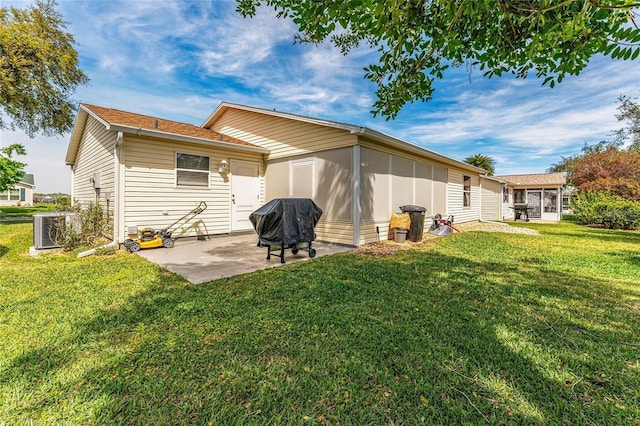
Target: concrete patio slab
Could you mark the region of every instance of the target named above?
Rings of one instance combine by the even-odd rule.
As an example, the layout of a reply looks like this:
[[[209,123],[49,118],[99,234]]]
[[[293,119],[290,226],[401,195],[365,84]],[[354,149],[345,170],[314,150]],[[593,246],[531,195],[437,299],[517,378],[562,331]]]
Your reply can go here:
[[[257,237],[255,233],[219,236],[213,236],[206,240],[184,239],[177,239],[175,245],[172,249],[160,248],[141,250],[136,254],[162,266],[172,272],[179,274],[192,283],[197,284],[283,265],[278,257],[271,256],[271,260],[266,260],[267,248],[257,247]],[[316,252],[316,257],[353,250],[353,247],[324,243],[315,241],[312,245]],[[307,251],[301,251],[294,256],[290,250],[285,250],[285,265],[295,262],[310,260]]]

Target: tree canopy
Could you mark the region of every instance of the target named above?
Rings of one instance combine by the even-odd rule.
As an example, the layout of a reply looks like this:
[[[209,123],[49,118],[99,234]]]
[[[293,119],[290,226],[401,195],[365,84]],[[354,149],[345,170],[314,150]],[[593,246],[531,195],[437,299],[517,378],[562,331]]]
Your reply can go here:
[[[595,152],[587,155],[576,161],[575,168],[571,175],[575,187],[582,191],[589,192],[606,192],[612,195],[621,197],[628,200],[640,201],[640,152],[620,150],[613,146],[601,152]]]
[[[22,129],[31,137],[41,131],[46,135],[62,134],[71,129],[76,105],[70,99],[77,86],[88,82],[88,78],[79,67],[77,53],[74,49],[74,37],[66,31],[66,23],[55,9],[56,3],[52,0],[45,0],[25,9],[0,7],[0,129]]]
[[[21,155],[26,155],[26,152],[23,146],[18,144],[13,144],[7,147],[0,148],[0,192],[2,192],[20,181],[24,176],[24,172],[23,170],[26,164],[13,160],[12,157],[14,154]]]
[[[627,96],[621,96],[619,99],[618,113],[616,117],[619,121],[623,121],[627,123],[627,126],[620,130],[617,135],[620,140],[624,143],[629,141],[629,149],[640,152],[640,104],[633,99]]]
[[[462,66],[477,67],[489,77],[510,73],[519,78],[526,78],[531,73],[552,87],[569,75],[578,75],[595,55],[603,54],[614,59],[636,59],[640,54],[640,31],[633,21],[639,3],[629,0],[520,0],[516,1],[494,0],[457,0],[445,1],[423,0],[319,0],[309,1],[287,0],[237,0],[237,10],[244,16],[253,16],[258,6],[265,4],[275,9],[279,17],[292,19],[300,31],[296,41],[318,43],[328,38],[345,54],[361,43],[367,43],[379,51],[379,62],[365,68],[365,76],[377,85],[377,99],[371,112],[393,119],[407,102],[431,100],[435,80],[442,79],[449,68]]]
[[[495,160],[491,157],[485,155],[479,154],[475,154],[465,158],[464,162],[481,168],[487,171],[489,176],[493,176],[495,172]]]

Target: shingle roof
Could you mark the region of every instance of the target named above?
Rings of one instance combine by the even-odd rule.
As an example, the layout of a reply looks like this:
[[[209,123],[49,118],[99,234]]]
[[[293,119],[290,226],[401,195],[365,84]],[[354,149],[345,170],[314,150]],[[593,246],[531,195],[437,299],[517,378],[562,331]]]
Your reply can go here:
[[[558,173],[536,174],[510,175],[493,176],[496,178],[501,179],[515,185],[527,186],[538,185],[566,185],[566,172],[560,172]]]
[[[34,186],[34,175],[32,174],[25,174],[23,178],[19,181],[21,182],[29,185]]]
[[[89,110],[106,122],[111,125],[117,125],[179,135],[224,142],[251,147],[257,147],[256,145],[228,136],[224,135],[212,130],[193,125],[135,113],[82,103],[81,105]]]

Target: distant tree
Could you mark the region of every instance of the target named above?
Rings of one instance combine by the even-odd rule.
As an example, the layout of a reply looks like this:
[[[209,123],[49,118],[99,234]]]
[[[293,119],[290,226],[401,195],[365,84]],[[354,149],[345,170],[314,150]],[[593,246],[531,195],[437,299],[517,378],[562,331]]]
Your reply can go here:
[[[581,191],[588,192],[606,192],[633,201],[640,201],[640,152],[632,150],[620,150],[613,146],[601,152],[595,152],[585,155],[576,162],[572,175],[573,184]]]
[[[630,143],[629,149],[632,150],[640,151],[640,105],[632,99],[626,96],[621,96],[619,99],[620,104],[617,108],[619,112],[615,117],[620,121],[624,121],[628,123],[626,127],[620,130],[618,134],[621,139]]]
[[[253,16],[258,6],[265,4],[276,10],[279,17],[292,19],[298,27],[297,41],[318,43],[328,38],[345,54],[362,43],[378,49],[379,61],[365,68],[365,77],[377,85],[377,97],[372,112],[393,119],[407,102],[431,100],[434,89],[434,81],[442,78],[449,67],[477,67],[488,77],[510,73],[519,78],[526,78],[531,72],[552,88],[568,75],[577,75],[586,67],[592,57],[602,55],[621,60],[635,60],[640,54],[640,29],[633,25],[639,3],[629,0],[552,1],[548,0],[509,1],[501,0],[456,0],[444,1],[422,0],[322,0],[304,1],[282,0],[237,0],[237,10],[244,16]]]
[[[26,152],[23,146],[18,144],[13,144],[7,147],[0,148],[0,192],[5,191],[12,186],[17,183],[23,178],[25,174],[23,170],[26,164],[13,160],[12,159],[13,154],[22,155],[26,155]]]
[[[566,157],[562,156],[560,161],[551,165],[547,170],[546,168],[547,173],[567,172],[567,179],[569,183],[573,183],[572,176],[574,169],[575,171],[576,164],[586,156],[592,154],[604,152],[610,148],[614,148],[619,149],[623,142],[617,137],[614,141],[604,140],[592,145],[585,144],[582,148],[580,153]]]
[[[495,160],[488,156],[480,154],[475,154],[465,158],[463,161],[474,166],[479,167],[487,171],[489,176],[493,176],[495,172]]]
[[[40,131],[49,136],[64,133],[72,128],[75,105],[70,99],[77,86],[88,82],[88,77],[79,69],[77,54],[73,47],[74,37],[66,31],[66,23],[55,10],[56,2],[53,0],[37,1],[36,5],[25,9],[0,7],[0,129],[22,129],[31,137]],[[8,122],[2,117],[6,114]]]

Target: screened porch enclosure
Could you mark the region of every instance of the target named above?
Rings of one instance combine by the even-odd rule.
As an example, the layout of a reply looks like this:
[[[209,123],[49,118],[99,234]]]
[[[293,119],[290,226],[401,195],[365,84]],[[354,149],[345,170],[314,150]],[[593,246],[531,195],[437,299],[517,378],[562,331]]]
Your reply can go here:
[[[530,208],[528,215],[530,219],[557,220],[558,214],[561,208],[560,202],[561,198],[561,189],[553,188],[555,189],[514,189],[514,204],[527,204]]]

